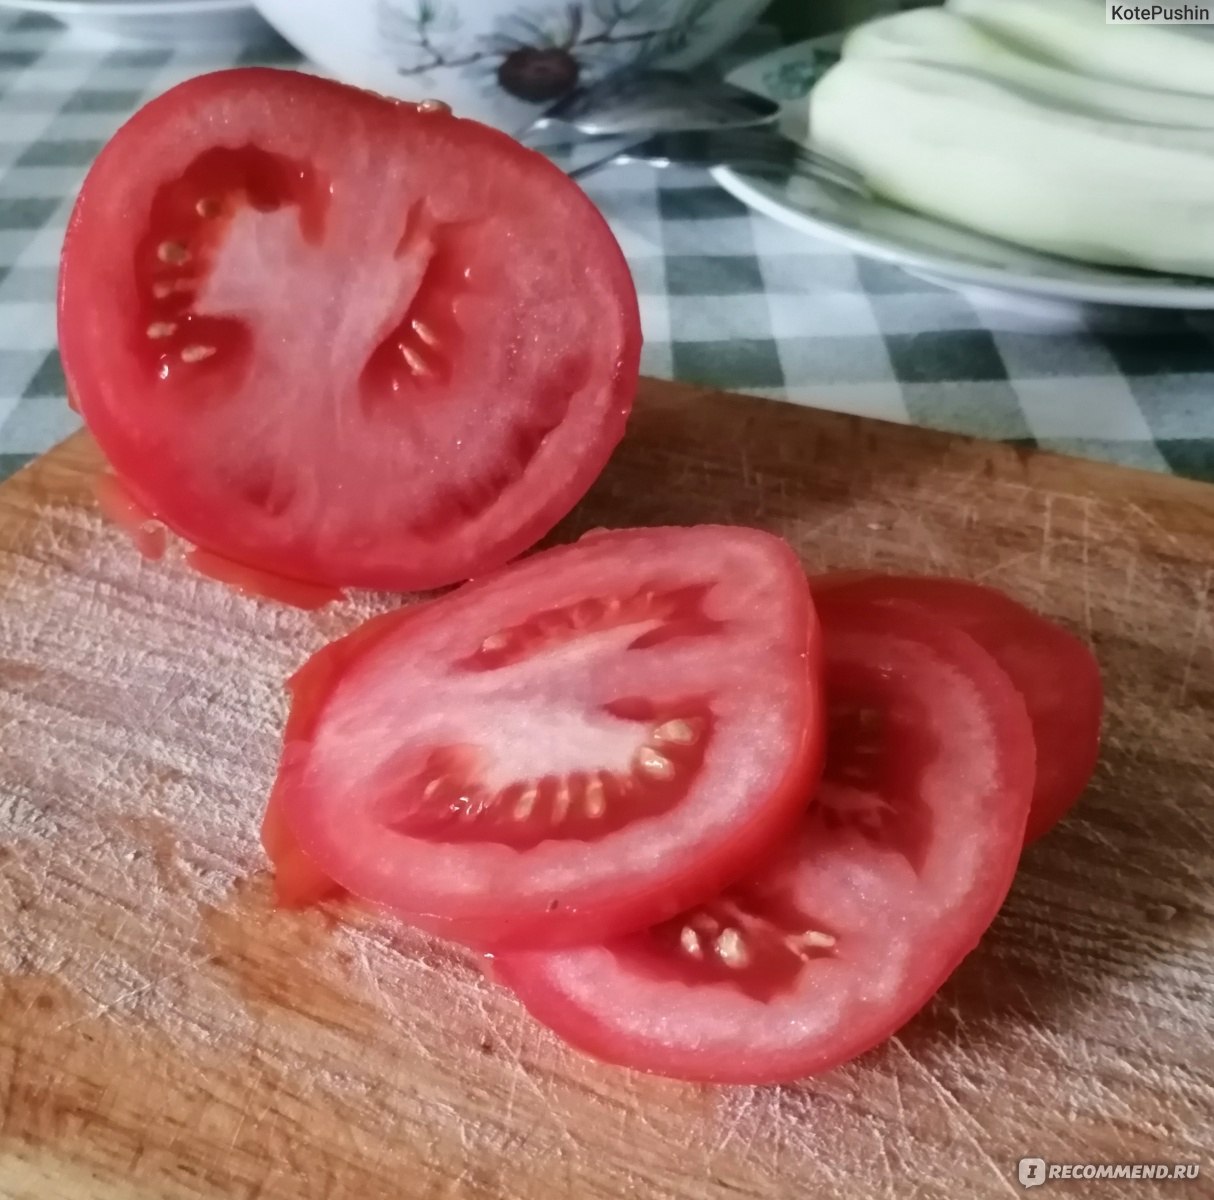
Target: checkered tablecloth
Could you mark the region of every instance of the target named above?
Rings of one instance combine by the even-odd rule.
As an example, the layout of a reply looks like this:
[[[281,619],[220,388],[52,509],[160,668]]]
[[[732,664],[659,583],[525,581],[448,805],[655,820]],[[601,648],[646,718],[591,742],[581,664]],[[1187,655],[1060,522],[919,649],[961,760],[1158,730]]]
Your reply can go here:
[[[1092,312],[1057,322],[986,306],[803,236],[749,211],[697,171],[630,167],[607,171],[587,181],[587,190],[607,215],[631,262],[640,296],[647,340],[643,368],[651,374],[867,415],[1042,446],[1152,469],[1214,479],[1214,314]],[[55,348],[55,276],[61,236],[77,187],[105,139],[142,103],[192,74],[238,63],[297,61],[280,42],[221,52],[84,41],[44,17],[0,12],[0,478],[75,429]]]

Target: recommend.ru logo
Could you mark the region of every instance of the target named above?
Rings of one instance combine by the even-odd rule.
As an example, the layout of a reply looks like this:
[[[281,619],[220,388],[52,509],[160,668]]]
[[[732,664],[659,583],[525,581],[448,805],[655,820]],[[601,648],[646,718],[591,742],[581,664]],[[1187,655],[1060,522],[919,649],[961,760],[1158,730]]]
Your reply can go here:
[[[1041,1157],[1023,1157],[1018,1161],[1017,1178],[1022,1187],[1029,1189],[1056,1180],[1100,1180],[1104,1179],[1189,1181],[1197,1179],[1200,1173],[1200,1163],[1048,1163]]]

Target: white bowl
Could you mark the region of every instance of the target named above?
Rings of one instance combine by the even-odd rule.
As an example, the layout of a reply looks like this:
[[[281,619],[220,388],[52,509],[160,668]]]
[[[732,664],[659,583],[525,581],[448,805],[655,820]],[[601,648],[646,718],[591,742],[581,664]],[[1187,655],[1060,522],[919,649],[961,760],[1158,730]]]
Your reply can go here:
[[[267,31],[264,23],[248,0],[0,0],[0,9],[11,9],[47,15],[84,32],[156,42],[191,43],[223,43],[242,42]]]
[[[340,0],[254,0],[262,14],[279,32],[322,68],[349,83],[408,100],[440,99],[460,114],[516,132],[577,83],[584,83],[637,61],[675,68],[691,67],[709,58],[755,22],[769,0]]]

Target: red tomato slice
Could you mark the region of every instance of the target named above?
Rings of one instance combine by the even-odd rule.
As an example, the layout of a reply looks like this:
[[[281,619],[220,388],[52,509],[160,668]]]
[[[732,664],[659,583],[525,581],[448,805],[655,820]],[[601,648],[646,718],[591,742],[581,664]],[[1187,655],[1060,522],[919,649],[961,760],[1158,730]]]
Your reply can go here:
[[[422,926],[485,948],[588,940],[643,926],[712,895],[752,866],[797,820],[806,789],[820,768],[821,738],[817,628],[802,568],[787,544],[758,530],[703,528],[604,532],[539,555],[403,616],[383,618],[376,637],[320,682],[294,697],[312,716],[289,728],[279,780],[287,822],[305,854],[347,890]]]
[[[762,1083],[797,1079],[836,1066],[883,1040],[923,1005],[979,939],[1005,898],[1017,864],[1033,779],[1033,741],[1022,700],[992,660],[968,637],[910,607],[837,602],[829,595],[820,607],[826,656],[827,754],[826,772],[797,837],[744,884],[645,932],[593,947],[497,956],[496,969],[535,1016],[576,1046],[604,1060],[674,1077],[715,1082]]]
[[[315,654],[286,682],[293,701],[284,733],[283,766],[268,801],[261,828],[261,843],[273,867],[275,903],[281,908],[301,908],[344,894],[344,889],[327,875],[300,846],[286,818],[283,791],[288,756],[295,746],[311,737],[325,697],[343,668],[358,653],[369,648],[382,636],[396,627],[406,614],[421,611],[421,605],[383,615],[366,622],[350,634],[330,644]]]
[[[864,601],[888,599],[913,603],[973,637],[997,662],[1024,697],[1037,745],[1037,777],[1025,842],[1031,843],[1050,830],[1080,797],[1092,775],[1098,758],[1103,701],[1100,668],[1090,648],[1075,636],[995,589],[958,579],[838,573],[811,581],[815,594]]]
[[[487,127],[298,73],[249,68],[203,76],[176,87],[138,112],[102,151],[79,196],[65,242],[60,281],[59,346],[82,416],[140,508],[210,554],[273,575],[325,585],[417,589],[447,584],[502,564],[529,547],[564,516],[594,481],[623,432],[635,390],[641,340],[636,296],[625,261],[606,223],[580,189],[546,159]]]
[[[300,848],[286,822],[280,791],[276,788],[271,794],[263,819],[260,836],[263,847],[273,866],[275,904],[281,909],[305,908],[342,895],[344,890],[315,864]]]

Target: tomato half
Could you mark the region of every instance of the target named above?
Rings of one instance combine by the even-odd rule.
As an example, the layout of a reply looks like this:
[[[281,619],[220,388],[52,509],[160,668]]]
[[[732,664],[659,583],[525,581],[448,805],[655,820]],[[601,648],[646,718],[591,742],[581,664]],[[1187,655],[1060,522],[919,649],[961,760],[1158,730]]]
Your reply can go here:
[[[842,573],[812,580],[814,593],[861,601],[889,599],[913,603],[973,637],[1005,671],[1024,698],[1033,726],[1037,749],[1037,777],[1025,841],[1031,843],[1050,830],[1075,803],[1091,779],[1098,758],[1103,702],[1100,668],[1090,648],[1076,636],[995,589],[960,579]]]
[[[66,235],[60,279],[59,344],[71,392],[128,495],[146,512],[207,553],[211,574],[219,557],[268,574],[320,584],[410,590],[448,584],[500,565],[535,544],[586,492],[622,435],[635,391],[640,351],[639,309],[627,265],[607,225],[587,197],[555,165],[504,135],[434,106],[405,105],[301,73],[248,68],[202,76],[176,87],[138,112],[103,149],[80,194]]]
[[[593,947],[497,956],[496,971],[537,1018],[576,1046],[608,1061],[674,1077],[717,1082],[762,1083],[797,1079],[842,1063],[883,1040],[923,1005],[979,939],[1004,899],[1017,865],[1033,780],[1033,741],[1023,702],[1002,672],[972,639],[910,607],[836,603],[829,595],[820,605],[826,659],[827,759],[824,778],[803,818],[800,834],[741,885],[648,931]]]
[[[797,820],[806,789],[821,767],[819,638],[804,572],[786,543],[756,530],[703,527],[604,532],[544,553],[399,617],[381,618],[375,636],[329,673],[305,668],[307,721],[289,725],[278,785],[288,826],[305,854],[344,888],[419,925],[481,947],[565,943],[641,927],[712,895],[752,866]]]

